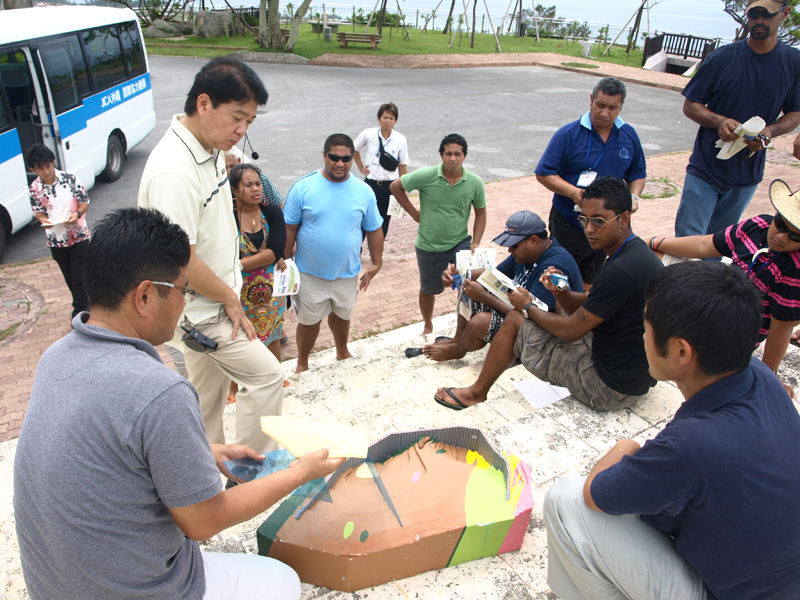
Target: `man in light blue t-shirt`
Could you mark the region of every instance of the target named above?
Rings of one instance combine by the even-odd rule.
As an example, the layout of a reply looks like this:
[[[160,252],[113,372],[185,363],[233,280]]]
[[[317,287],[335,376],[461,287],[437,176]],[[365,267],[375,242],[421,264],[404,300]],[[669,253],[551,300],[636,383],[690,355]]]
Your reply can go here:
[[[285,256],[294,258],[302,277],[299,291],[295,299],[298,320],[297,337],[298,355],[296,372],[307,371],[309,354],[318,336],[322,319],[326,316],[335,342],[337,359],[342,360],[351,357],[347,344],[351,316],[358,290],[365,291],[382,265],[383,241],[382,221],[373,190],[357,177],[350,177],[351,162],[354,154],[354,143],[346,134],[333,134],[326,139],[323,152],[324,167],[297,180],[289,191],[285,207],[287,242]],[[371,264],[362,275],[360,283],[357,276],[361,268],[362,229],[366,232]]]

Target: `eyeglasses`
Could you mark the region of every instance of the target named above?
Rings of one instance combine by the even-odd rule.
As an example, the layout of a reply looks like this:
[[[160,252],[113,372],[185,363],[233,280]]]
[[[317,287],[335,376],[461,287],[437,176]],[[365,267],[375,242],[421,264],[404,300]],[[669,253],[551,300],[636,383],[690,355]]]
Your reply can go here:
[[[341,161],[346,164],[352,161],[353,155],[346,155],[342,156],[330,153],[326,153],[329,160],[335,163]]]
[[[592,217],[578,216],[577,219],[582,228],[586,228],[590,223],[594,228],[599,229],[605,228],[607,224],[611,222],[620,217],[624,213],[620,213],[613,218],[609,220],[607,220],[601,217]]]
[[[150,281],[154,285],[158,285],[173,288],[179,291],[183,294],[188,295],[192,298],[196,297],[197,291],[181,286],[172,283],[159,281]]]
[[[524,238],[515,244],[509,247],[509,251],[514,252],[522,243],[530,238],[530,236]]]
[[[785,233],[791,241],[800,243],[800,233],[794,232],[790,230],[787,224],[784,220],[779,213],[776,213],[774,220],[775,226],[779,233]]]
[[[780,10],[776,12],[769,12],[766,8],[762,7],[755,7],[750,9],[746,13],[747,17],[752,20],[756,20],[760,17],[766,20],[771,19],[775,17],[779,14]],[[782,9],[785,4],[780,8]]]

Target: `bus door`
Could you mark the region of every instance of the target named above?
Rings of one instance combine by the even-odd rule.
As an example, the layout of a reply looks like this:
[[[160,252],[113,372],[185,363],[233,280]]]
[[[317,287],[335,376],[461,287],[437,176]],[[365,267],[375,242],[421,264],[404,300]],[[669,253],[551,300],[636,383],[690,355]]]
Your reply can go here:
[[[29,48],[21,47],[7,47],[0,50],[0,82],[10,105],[10,123],[16,129],[23,152],[35,143],[44,143],[56,154],[56,145],[49,132],[44,129],[40,115],[46,114],[43,98],[39,91],[39,85],[31,61]]]
[[[92,158],[92,142],[87,124],[87,115],[83,105],[82,97],[90,93],[88,75],[84,59],[77,35],[73,34],[31,49],[41,75],[40,86],[47,105],[54,139],[62,169],[76,175],[87,188],[93,185],[95,178],[95,170]]]
[[[3,113],[0,117],[0,193],[0,203],[3,209],[0,216],[11,231],[16,231],[31,221],[32,215],[28,194],[28,184],[36,177],[25,168],[24,153],[33,143],[43,143],[56,153],[56,146],[48,128],[44,129],[39,115],[45,114],[45,107],[38,92],[39,87],[32,65],[28,48],[23,46],[0,48],[0,105]]]

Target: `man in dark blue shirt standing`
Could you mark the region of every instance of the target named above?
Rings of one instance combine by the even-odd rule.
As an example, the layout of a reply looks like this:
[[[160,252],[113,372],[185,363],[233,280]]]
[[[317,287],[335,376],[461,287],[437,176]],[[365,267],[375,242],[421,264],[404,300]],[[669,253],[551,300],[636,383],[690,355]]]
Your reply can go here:
[[[763,177],[766,158],[764,150],[774,137],[790,132],[800,123],[800,52],[778,41],[779,27],[791,11],[785,0],[747,0],[748,39],[720,47],[708,56],[682,92],[685,97],[683,114],[700,125],[688,166],[675,225],[676,237],[712,234],[738,222]],[[718,159],[717,139],[727,142],[738,140],[739,134],[738,126],[753,117],[761,117],[767,125],[754,140],[745,140],[747,147],[726,160]]]
[[[761,325],[761,295],[741,269],[713,262],[692,261],[667,267],[652,277],[646,292],[644,343],[651,374],[659,380],[675,382],[685,400],[664,430],[640,447],[634,440],[620,440],[594,467],[587,478],[572,476],[560,479],[547,494],[543,511],[548,536],[549,586],[563,600],[620,598],[677,599],[786,599],[800,596],[800,415],[776,376],[760,361],[750,357]]]

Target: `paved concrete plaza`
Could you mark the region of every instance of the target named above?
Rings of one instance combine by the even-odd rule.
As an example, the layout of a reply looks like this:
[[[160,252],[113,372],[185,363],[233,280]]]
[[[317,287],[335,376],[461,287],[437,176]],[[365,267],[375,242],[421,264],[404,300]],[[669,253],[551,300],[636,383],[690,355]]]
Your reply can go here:
[[[631,409],[599,415],[569,398],[535,411],[512,385],[531,376],[522,366],[507,371],[482,405],[459,413],[435,405],[432,397],[438,386],[471,384],[480,369],[486,350],[440,365],[421,357],[406,359],[402,350],[422,343],[417,302],[417,274],[413,243],[416,225],[408,219],[392,221],[382,268],[367,292],[359,296],[352,322],[352,359],[336,362],[329,331],[324,325],[307,372],[294,376],[294,321],[290,317],[286,329],[291,342],[284,349],[284,369],[291,384],[284,399],[284,414],[361,425],[375,439],[389,432],[454,425],[478,426],[499,449],[516,453],[533,468],[534,510],[522,551],[438,570],[351,594],[303,585],[303,598],[325,600],[352,598],[367,600],[440,599],[555,599],[546,582],[546,543],[541,517],[542,497],[555,479],[567,473],[584,473],[618,438],[629,437],[641,442],[657,433],[670,419],[682,399],[673,385],[661,383]],[[69,331],[69,295],[54,261],[48,259],[0,265],[0,331],[16,328],[0,345],[0,600],[26,598],[20,566],[11,501],[13,457],[36,365],[43,350]],[[653,235],[671,235],[693,132],[686,136],[683,150],[664,154],[652,153],[648,158],[648,184],[644,194],[673,196],[644,200],[633,218],[633,230],[646,240]],[[528,208],[547,218],[551,195],[529,175],[487,183],[489,216],[485,242],[501,232],[508,214]],[[800,163],[791,156],[791,136],[779,139],[769,151],[765,181],[782,178],[794,189],[800,187]],[[213,551],[255,552],[255,530],[266,514],[210,539],[203,547]],[[434,335],[450,334],[454,328],[454,295],[447,292],[437,299]],[[797,388],[800,353],[791,346],[780,372],[782,379]],[[761,185],[746,215],[772,212],[765,185]],[[614,65],[613,74],[632,80],[653,74]],[[669,89],[683,81],[673,77],[647,83]],[[234,405],[226,408],[226,426],[231,429]],[[651,88],[655,95],[676,93]],[[548,77],[562,72],[546,69]],[[389,74],[401,79],[402,70]],[[526,59],[541,60],[539,54]]]

